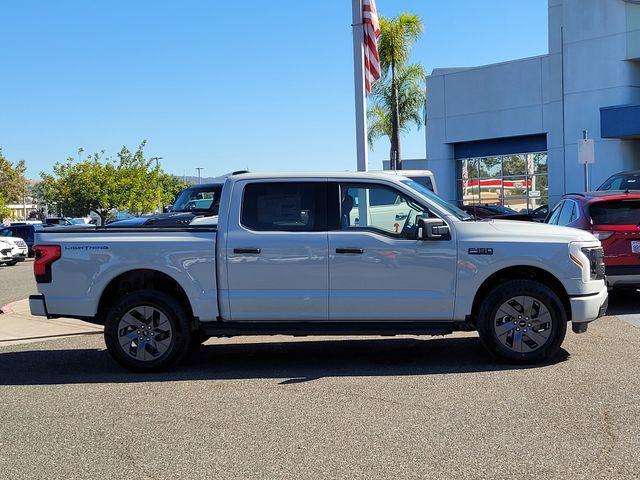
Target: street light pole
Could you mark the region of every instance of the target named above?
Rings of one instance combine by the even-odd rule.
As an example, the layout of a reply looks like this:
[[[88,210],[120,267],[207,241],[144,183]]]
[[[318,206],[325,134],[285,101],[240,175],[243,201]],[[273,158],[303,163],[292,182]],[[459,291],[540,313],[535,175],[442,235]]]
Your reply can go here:
[[[201,167],[196,167],[196,169],[198,172],[198,184],[201,184],[201,171],[205,168]]]

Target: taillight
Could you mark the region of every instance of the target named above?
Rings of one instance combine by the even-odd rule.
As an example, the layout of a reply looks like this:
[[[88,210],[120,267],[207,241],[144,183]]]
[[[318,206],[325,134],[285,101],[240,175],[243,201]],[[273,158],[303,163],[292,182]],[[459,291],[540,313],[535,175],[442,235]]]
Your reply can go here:
[[[51,264],[61,257],[61,247],[58,245],[37,245],[33,247],[35,253],[34,270],[35,278],[37,283],[50,283],[52,279],[51,274]]]

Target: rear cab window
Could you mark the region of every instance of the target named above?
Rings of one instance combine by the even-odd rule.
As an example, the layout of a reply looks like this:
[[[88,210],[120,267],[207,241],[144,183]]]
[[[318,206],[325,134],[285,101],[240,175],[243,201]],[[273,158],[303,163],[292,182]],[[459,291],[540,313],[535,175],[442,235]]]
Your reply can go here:
[[[327,186],[326,182],[299,182],[265,182],[251,183],[245,186],[243,194],[241,213],[241,225],[248,229],[256,231],[274,231],[299,232],[326,231],[327,220],[326,197]]]

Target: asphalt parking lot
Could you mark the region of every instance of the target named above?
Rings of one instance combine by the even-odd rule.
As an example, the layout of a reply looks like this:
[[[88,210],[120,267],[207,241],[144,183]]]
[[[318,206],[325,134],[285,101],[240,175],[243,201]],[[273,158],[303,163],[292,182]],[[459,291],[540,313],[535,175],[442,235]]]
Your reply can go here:
[[[0,266],[0,307],[12,302],[26,298],[31,294],[36,293],[36,286],[33,271],[33,259],[29,259],[13,266],[8,266],[4,265]]]
[[[561,355],[546,365],[519,368],[488,358],[474,333],[440,338],[415,338],[295,339],[288,337],[211,340],[184,365],[167,374],[143,375],[124,372],[109,359],[99,334],[0,348],[0,470],[2,478],[258,478],[407,478],[602,479],[638,478],[640,467],[640,329],[634,325],[639,295],[625,292],[612,298],[612,315],[597,321],[584,336],[568,333]]]

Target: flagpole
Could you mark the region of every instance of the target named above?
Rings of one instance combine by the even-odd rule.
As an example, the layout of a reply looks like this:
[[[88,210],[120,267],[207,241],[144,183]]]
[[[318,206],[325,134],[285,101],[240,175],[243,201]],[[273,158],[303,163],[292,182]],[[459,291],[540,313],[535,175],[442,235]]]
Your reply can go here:
[[[357,171],[368,171],[368,165],[367,131],[366,116],[366,105],[364,57],[364,29],[362,16],[363,12],[362,0],[352,0],[352,25],[353,35],[354,69],[355,102],[356,124],[356,137]]]

